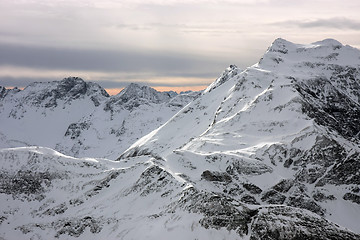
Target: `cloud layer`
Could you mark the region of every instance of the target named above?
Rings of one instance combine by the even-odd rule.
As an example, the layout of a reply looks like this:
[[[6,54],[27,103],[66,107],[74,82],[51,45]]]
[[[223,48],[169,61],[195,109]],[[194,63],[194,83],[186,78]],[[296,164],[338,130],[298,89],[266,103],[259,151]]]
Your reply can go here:
[[[350,29],[358,31],[360,31],[360,21],[357,21],[343,17],[337,17],[333,18],[326,19],[306,20],[291,20],[273,23],[272,25],[280,25],[288,27],[292,27],[307,28],[315,28],[326,29],[324,28],[333,29],[339,29],[343,30]]]
[[[165,86],[198,86],[210,83],[231,63],[244,68],[257,62],[274,39],[281,37],[297,43],[309,43],[328,38],[333,38],[356,47],[360,47],[360,2],[356,0],[339,1],[335,0],[202,0],[198,1],[192,0],[77,0],[1,0],[0,8],[0,85],[11,86],[24,86],[33,81],[54,80],[71,75],[76,75],[92,81],[102,81],[106,87],[117,88],[129,82],[134,81]]]

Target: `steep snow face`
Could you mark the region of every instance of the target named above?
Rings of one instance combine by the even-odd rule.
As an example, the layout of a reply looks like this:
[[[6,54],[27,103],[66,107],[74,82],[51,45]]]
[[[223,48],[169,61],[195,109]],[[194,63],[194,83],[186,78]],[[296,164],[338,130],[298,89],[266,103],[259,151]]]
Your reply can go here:
[[[240,73],[236,67],[232,66],[223,73],[209,88],[205,90],[203,96],[190,104],[159,129],[153,132],[154,137],[146,136],[134,145],[132,149],[139,148],[153,149],[152,152],[166,154],[179,147],[193,151],[207,152],[222,151],[234,151],[243,150],[243,152],[276,143],[288,143],[302,135],[306,134],[308,139],[307,144],[298,147],[307,148],[311,147],[319,130],[319,125],[338,132],[343,138],[358,140],[360,128],[359,109],[360,75],[359,71],[360,51],[349,46],[344,46],[333,40],[326,40],[307,45],[294,44],[282,39],[277,39],[268,50],[260,62]],[[337,119],[346,125],[343,130]]]
[[[131,159],[131,157],[148,155],[164,160],[164,167],[178,173],[197,188],[207,192],[215,192],[251,205],[281,204],[311,211],[358,232],[359,217],[352,213],[359,213],[360,196],[358,192],[360,165],[359,133],[360,129],[360,51],[349,46],[345,46],[334,40],[326,40],[306,45],[294,44],[282,39],[276,39],[259,62],[241,72],[234,67],[228,69],[204,92],[202,96],[191,103],[158,129],[139,140],[120,156],[119,161]],[[334,205],[341,206],[341,212],[335,209]]]
[[[1,122],[0,131],[0,147],[8,147],[29,146],[33,145],[50,147],[68,155],[80,157],[86,156],[115,158],[135,141],[159,126],[165,122],[190,101],[198,96],[197,92],[173,96],[177,93],[165,93],[159,92],[149,87],[131,84],[116,96],[109,96],[104,89],[94,83],[88,83],[79,78],[71,77],[58,82],[38,83],[31,84],[22,91],[16,89],[8,90],[4,88],[0,89],[0,118]]]

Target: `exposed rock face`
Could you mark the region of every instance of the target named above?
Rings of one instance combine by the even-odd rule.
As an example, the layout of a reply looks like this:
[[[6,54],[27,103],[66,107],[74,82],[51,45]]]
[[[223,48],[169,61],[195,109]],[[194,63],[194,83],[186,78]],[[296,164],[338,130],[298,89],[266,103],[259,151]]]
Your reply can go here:
[[[261,206],[252,195],[245,195],[240,199],[234,198],[222,193],[204,191],[186,182],[179,182],[177,176],[158,165],[157,160],[140,157],[129,160],[133,163],[88,159],[75,159],[61,155],[49,149],[32,148],[0,150],[0,157],[6,160],[1,167],[1,176],[13,176],[12,180],[6,179],[1,182],[1,200],[7,207],[0,211],[0,236],[5,239],[9,236],[44,239],[52,238],[85,239],[89,236],[132,239],[142,236],[144,229],[149,239],[157,239],[159,233],[164,237],[176,238],[181,232],[187,236],[210,238],[216,236],[226,236],[231,239],[359,239],[359,235],[346,230],[318,215],[297,207],[265,205]],[[244,185],[248,189],[259,194],[259,189],[253,185]],[[33,169],[25,174],[22,169]],[[159,225],[162,227],[160,233],[156,230]],[[17,186],[21,182],[24,187]],[[16,205],[9,204],[12,200]],[[10,187],[16,191],[9,191]],[[59,191],[62,195],[58,196]]]
[[[208,170],[207,170],[202,173],[201,177],[208,181],[226,182],[231,182],[232,180],[229,174],[225,173],[216,172],[212,172]]]
[[[319,239],[325,240],[330,239],[358,239],[360,236],[342,229],[339,229],[337,225],[315,215],[313,215],[307,212],[300,212],[296,209],[282,206],[276,207],[269,207],[260,210],[257,218],[252,226],[253,235],[249,238],[252,240],[265,239],[276,239],[280,240],[285,239],[293,240],[308,239],[314,240]]]

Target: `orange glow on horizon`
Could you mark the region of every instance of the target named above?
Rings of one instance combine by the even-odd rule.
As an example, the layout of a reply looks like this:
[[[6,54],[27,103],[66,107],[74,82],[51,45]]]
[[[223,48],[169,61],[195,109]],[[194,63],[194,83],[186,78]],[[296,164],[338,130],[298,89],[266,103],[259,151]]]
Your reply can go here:
[[[202,85],[198,86],[191,86],[173,87],[162,86],[156,87],[152,87],[158,91],[162,92],[167,91],[174,91],[178,93],[182,92],[183,91],[190,91],[188,90],[194,91],[198,91],[203,90],[208,86],[206,85]]]
[[[206,85],[200,85],[198,86],[191,86],[173,87],[164,86],[152,87],[152,88],[156,89],[156,90],[161,92],[168,91],[174,91],[178,93],[182,92],[183,91],[190,91],[188,90],[194,91],[198,91],[203,90],[208,86]],[[109,95],[115,95],[117,94],[125,88],[106,88],[105,90],[107,91]]]
[[[105,88],[105,89],[109,95],[115,95],[121,92],[124,88]]]
[[[21,90],[24,90],[24,87],[19,87],[9,86],[5,86],[6,89],[12,89],[17,88]]]
[[[195,91],[200,91],[205,89],[209,86],[205,85],[200,85],[198,86],[191,86],[173,87],[164,86],[152,87],[152,88],[156,89],[156,90],[161,92],[168,91],[174,91],[178,93],[182,92],[183,91],[190,91],[188,90]],[[121,92],[124,88],[105,88],[105,89],[109,95],[115,95]],[[8,89],[12,89],[16,87],[11,86],[7,86],[4,88]],[[24,87],[18,87],[18,89],[23,90],[24,90]]]

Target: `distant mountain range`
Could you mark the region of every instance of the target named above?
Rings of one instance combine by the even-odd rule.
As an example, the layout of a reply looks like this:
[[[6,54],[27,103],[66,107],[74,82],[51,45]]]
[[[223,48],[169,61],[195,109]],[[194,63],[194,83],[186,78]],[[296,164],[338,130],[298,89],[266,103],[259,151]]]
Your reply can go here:
[[[35,83],[28,86],[23,90],[15,89],[8,90],[0,86],[0,119],[1,123],[0,130],[0,148],[27,146],[42,146],[51,148],[73,157],[98,157],[115,159],[135,141],[160,126],[188,103],[198,96],[200,92],[190,92],[179,94],[175,92],[159,92],[152,88],[132,83],[115,96],[109,96],[103,88],[96,83],[86,82],[76,77],[69,77],[60,81]]]
[[[204,92],[178,95],[172,92],[160,93],[148,87],[132,84],[117,95],[110,97],[99,85],[72,78],[58,82],[33,84],[22,91],[0,89],[1,137],[0,202],[3,207],[0,213],[0,237],[7,239],[246,239],[254,240],[298,239],[360,239],[360,50],[344,45],[332,38],[310,44],[295,44],[283,39],[276,39],[257,64],[242,70],[231,64]]]

